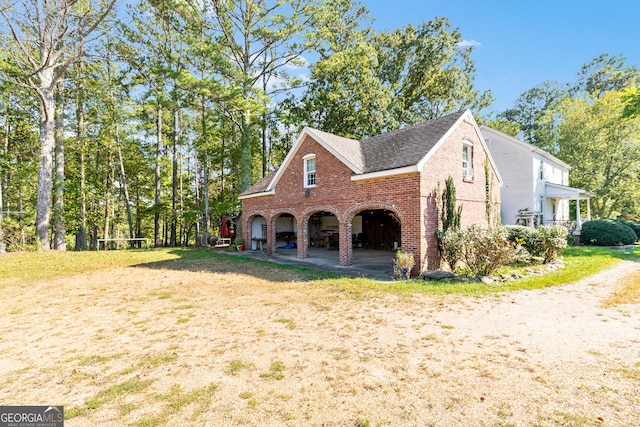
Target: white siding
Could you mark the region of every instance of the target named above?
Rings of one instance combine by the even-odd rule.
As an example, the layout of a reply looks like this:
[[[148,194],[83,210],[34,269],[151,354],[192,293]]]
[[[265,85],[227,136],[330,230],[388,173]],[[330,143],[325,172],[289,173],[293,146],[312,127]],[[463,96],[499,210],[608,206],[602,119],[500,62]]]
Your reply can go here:
[[[569,206],[567,200],[547,199],[545,192],[545,182],[564,185],[568,185],[568,168],[552,156],[536,148],[532,145],[483,126],[481,132],[486,140],[491,154],[504,181],[504,185],[501,190],[501,207],[502,223],[508,225],[515,225],[516,217],[520,209],[528,209],[532,211],[542,211],[544,221],[568,219]]]
[[[485,138],[489,137],[487,143],[490,152],[504,181],[504,185],[501,189],[501,215],[503,224],[515,224],[517,212],[521,209],[527,208],[534,211],[533,191],[534,179],[538,171],[534,166],[530,151],[523,147],[512,146],[507,140],[497,136],[484,134]]]

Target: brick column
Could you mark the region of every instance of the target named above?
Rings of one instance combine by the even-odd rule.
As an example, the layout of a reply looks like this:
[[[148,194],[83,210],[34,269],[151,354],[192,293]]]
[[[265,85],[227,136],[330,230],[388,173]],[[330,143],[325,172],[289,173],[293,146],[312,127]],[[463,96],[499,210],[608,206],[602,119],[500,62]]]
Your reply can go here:
[[[344,266],[348,266],[352,265],[352,222],[347,218],[346,220],[342,220],[339,224],[339,265]]]

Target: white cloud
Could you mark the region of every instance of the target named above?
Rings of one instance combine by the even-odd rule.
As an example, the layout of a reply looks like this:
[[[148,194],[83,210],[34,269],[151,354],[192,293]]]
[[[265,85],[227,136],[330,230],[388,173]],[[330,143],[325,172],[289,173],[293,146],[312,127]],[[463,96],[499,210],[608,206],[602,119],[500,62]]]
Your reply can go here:
[[[458,43],[458,46],[463,48],[476,47],[482,46],[483,45],[479,42],[472,39],[470,40],[462,40],[462,41]]]

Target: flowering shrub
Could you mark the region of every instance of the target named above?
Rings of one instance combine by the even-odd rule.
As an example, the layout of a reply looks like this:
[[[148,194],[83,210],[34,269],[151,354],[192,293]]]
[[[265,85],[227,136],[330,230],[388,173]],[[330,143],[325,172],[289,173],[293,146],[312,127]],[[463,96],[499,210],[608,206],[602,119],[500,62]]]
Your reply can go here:
[[[473,274],[477,276],[492,274],[496,269],[502,266],[507,265],[513,261],[515,257],[515,248],[508,238],[509,234],[506,228],[501,226],[492,228],[485,228],[473,225],[464,230],[463,234],[464,242],[463,256],[466,264]]]
[[[505,226],[508,233],[508,239],[516,245],[519,245],[525,249],[532,256],[543,256],[543,250],[540,244],[539,236],[536,229],[520,225],[515,225],[513,226]]]

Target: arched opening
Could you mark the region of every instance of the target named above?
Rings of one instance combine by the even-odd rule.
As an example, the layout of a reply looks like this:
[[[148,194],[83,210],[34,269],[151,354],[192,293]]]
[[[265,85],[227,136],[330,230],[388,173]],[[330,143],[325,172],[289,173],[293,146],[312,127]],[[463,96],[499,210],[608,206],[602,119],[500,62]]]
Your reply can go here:
[[[298,235],[297,237],[297,221],[295,217],[288,213],[284,213],[274,217],[275,227],[275,248],[278,252],[282,251],[296,253]]]
[[[402,247],[401,222],[399,218],[395,212],[384,209],[367,209],[359,212],[353,217],[352,224],[352,234],[353,262],[357,263],[361,257],[366,257],[366,251],[379,251],[392,253]]]
[[[255,215],[250,222],[250,231],[249,235],[251,238],[249,249],[252,250],[266,250],[267,246],[267,221],[265,217],[261,215]],[[250,242],[245,242],[245,247],[248,243]]]
[[[308,220],[309,248],[322,248],[326,250],[335,250],[339,249],[339,220],[335,215],[329,212],[322,211],[314,213]]]

